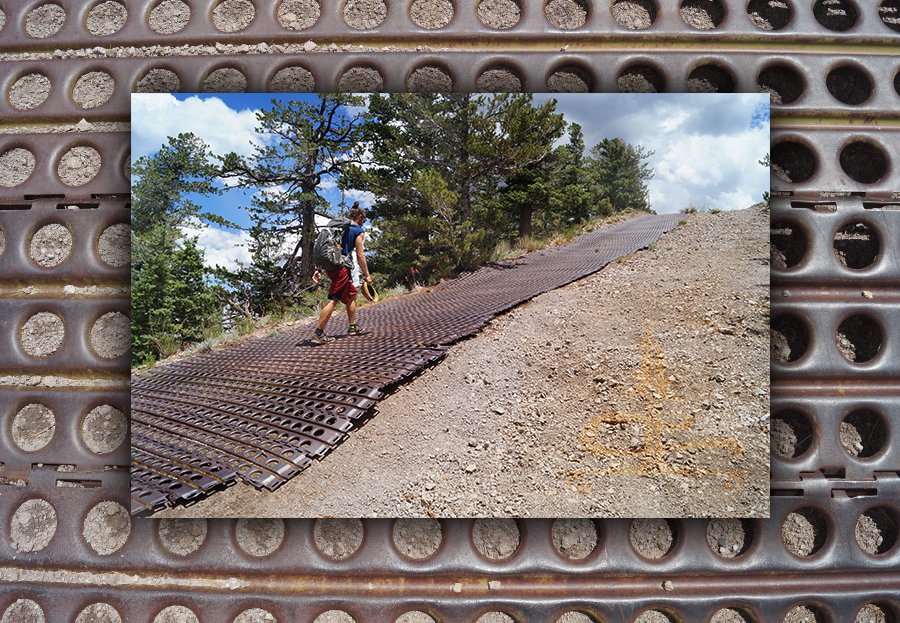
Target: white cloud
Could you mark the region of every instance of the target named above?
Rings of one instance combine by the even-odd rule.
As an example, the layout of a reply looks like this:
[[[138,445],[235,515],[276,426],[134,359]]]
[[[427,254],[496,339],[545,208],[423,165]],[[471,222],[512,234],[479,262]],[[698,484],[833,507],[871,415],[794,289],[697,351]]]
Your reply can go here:
[[[222,100],[216,97],[205,99],[193,96],[181,101],[170,94],[132,94],[132,160],[156,151],[167,142],[167,137],[184,132],[191,132],[203,139],[215,154],[224,154],[232,151],[245,156],[252,153],[251,143],[260,145],[260,139],[254,130],[256,123],[255,111],[249,109],[238,111],[228,107]]]
[[[768,171],[756,162],[769,150],[769,136],[766,130],[748,130],[728,135],[706,135],[674,136],[662,146],[652,146],[658,153],[649,160],[656,175],[648,184],[653,209],[660,213],[676,212],[690,204],[727,210],[748,208],[768,187]]]
[[[751,194],[743,190],[738,190],[730,192],[723,192],[716,198],[712,202],[718,210],[737,210],[747,208],[761,200],[761,195],[755,199]]]
[[[252,261],[248,246],[251,237],[248,232],[242,231],[235,233],[209,226],[197,228],[182,227],[183,234],[191,237],[198,236],[198,246],[204,250],[204,265],[213,269],[217,264],[234,271],[237,267],[236,260],[248,264]]]
[[[274,199],[288,191],[283,185],[275,185],[264,188],[259,189],[255,195],[257,198],[261,198],[264,196]]]
[[[355,201],[359,201],[361,207],[366,209],[371,207],[375,199],[375,195],[369,191],[353,190],[349,190],[345,192],[348,203]]]

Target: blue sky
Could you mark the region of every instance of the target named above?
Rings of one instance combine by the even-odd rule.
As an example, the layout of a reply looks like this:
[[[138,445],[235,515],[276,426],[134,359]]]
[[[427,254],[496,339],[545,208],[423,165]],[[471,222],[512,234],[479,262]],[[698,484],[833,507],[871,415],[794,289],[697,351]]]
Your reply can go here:
[[[587,150],[604,138],[618,137],[656,153],[647,160],[657,175],[648,183],[652,208],[659,213],[674,213],[689,205],[724,210],[743,209],[761,200],[762,193],[769,188],[769,171],[757,163],[769,150],[769,102],[767,94],[536,94],[537,102],[555,96],[558,111],[564,113],[567,121],[581,124]],[[166,137],[189,131],[202,138],[216,155],[233,151],[248,156],[260,139],[253,130],[256,126],[255,111],[268,106],[272,99],[317,101],[316,95],[238,94],[132,94],[132,160],[154,153],[166,142]],[[206,264],[234,266],[234,260],[249,261],[245,232],[206,227],[190,233],[200,235],[199,244],[206,250]],[[234,189],[218,197],[196,199],[205,208],[243,226],[251,224],[241,207],[250,204],[252,191]],[[331,181],[320,192],[333,205],[339,204],[342,196]],[[374,198],[367,193],[353,192],[346,195],[348,204],[358,199],[365,208]]]

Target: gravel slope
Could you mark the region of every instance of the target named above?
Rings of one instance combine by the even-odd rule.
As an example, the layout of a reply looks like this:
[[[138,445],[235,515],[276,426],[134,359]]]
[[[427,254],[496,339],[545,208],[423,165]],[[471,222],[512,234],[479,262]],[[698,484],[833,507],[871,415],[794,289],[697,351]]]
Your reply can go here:
[[[162,510],[155,516],[345,516],[612,516],[629,517],[768,516],[768,215],[756,206],[747,210],[687,216],[687,224],[663,236],[656,248],[608,266],[598,273],[535,299],[494,320],[485,331],[452,347],[445,359],[389,393],[373,410],[372,417],[335,450],[273,493],[238,484],[191,507]]]

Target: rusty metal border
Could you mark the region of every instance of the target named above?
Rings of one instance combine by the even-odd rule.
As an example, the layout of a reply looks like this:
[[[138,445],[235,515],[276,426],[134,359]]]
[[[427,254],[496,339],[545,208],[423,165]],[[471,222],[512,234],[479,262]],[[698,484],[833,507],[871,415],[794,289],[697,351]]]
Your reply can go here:
[[[591,79],[592,92],[618,92],[617,78],[626,68],[637,64],[650,65],[663,76],[666,92],[689,92],[687,81],[693,69],[708,64],[724,70],[734,82],[734,92],[756,92],[759,73],[770,66],[783,66],[795,72],[803,86],[803,94],[795,103],[771,106],[776,114],[845,119],[849,117],[860,119],[858,132],[876,132],[881,129],[875,117],[894,117],[900,98],[891,82],[899,67],[896,56],[868,54],[859,58],[836,54],[804,55],[802,64],[795,50],[764,50],[751,48],[731,50],[647,50],[482,52],[458,51],[448,53],[370,52],[198,56],[133,58],[36,60],[6,61],[10,71],[0,78],[0,117],[10,120],[66,121],[127,120],[130,95],[144,75],[152,69],[165,69],[178,75],[181,92],[202,92],[204,80],[215,70],[234,67],[247,78],[247,92],[269,92],[271,79],[282,69],[299,66],[313,75],[316,91],[339,91],[341,77],[348,69],[361,66],[376,69],[382,77],[385,92],[406,92],[410,75],[421,66],[441,67],[450,76],[455,91],[477,92],[478,77],[487,69],[506,66],[520,77],[523,91],[549,91],[548,80],[560,67],[577,66]],[[832,69],[846,66],[858,68],[869,76],[874,91],[867,101],[857,106],[840,103],[826,89],[825,78]],[[79,77],[91,71],[105,71],[117,84],[111,98],[95,108],[81,109],[71,98],[71,90]],[[51,93],[42,105],[30,110],[18,110],[10,104],[7,93],[16,80],[31,73],[44,74],[51,82]]]
[[[31,9],[46,4],[45,0],[27,0],[7,8],[7,23],[3,30],[2,51],[51,50],[56,48],[166,45],[174,38],[180,44],[207,44],[212,41],[230,44],[256,43],[263,41],[302,43],[308,40],[321,40],[379,45],[428,43],[436,37],[444,44],[471,45],[499,44],[538,45],[551,39],[561,45],[600,41],[629,42],[652,40],[656,44],[685,41],[709,44],[729,39],[750,43],[808,43],[827,38],[834,44],[876,45],[890,42],[898,35],[878,17],[874,6],[863,9],[857,4],[858,20],[851,29],[843,32],[828,29],[816,20],[812,10],[793,0],[791,21],[784,29],[768,32],[755,26],[748,17],[744,0],[720,0],[726,14],[721,24],[711,31],[697,30],[684,22],[674,5],[656,1],[657,15],[650,28],[630,31],[613,19],[612,2],[590,1],[586,23],[577,29],[567,30],[554,27],[535,3],[521,2],[521,17],[513,27],[501,30],[488,27],[479,20],[474,6],[461,11],[461,0],[454,2],[454,17],[441,29],[423,29],[413,21],[408,11],[412,3],[408,0],[385,0],[387,14],[383,22],[374,28],[360,30],[347,25],[340,12],[345,3],[320,1],[320,17],[312,27],[297,31],[282,26],[277,18],[278,4],[255,1],[255,17],[248,26],[237,32],[223,32],[213,26],[212,13],[219,0],[192,0],[190,18],[185,27],[176,33],[165,35],[154,32],[149,25],[149,14],[162,0],[128,0],[128,19],[120,30],[110,35],[98,36],[89,32],[86,25],[88,12],[97,3],[93,0],[59,0],[58,4],[66,10],[66,21],[58,32],[45,38],[33,38],[25,32],[24,24]]]
[[[474,520],[440,520],[442,539],[436,553],[424,560],[413,560],[400,553],[393,542],[394,519],[363,519],[363,537],[359,549],[344,560],[334,560],[317,549],[314,537],[315,519],[283,520],[284,536],[276,550],[267,556],[253,556],[242,550],[236,539],[237,520],[207,520],[205,537],[196,552],[183,556],[172,554],[161,544],[157,520],[136,520],[124,545],[114,555],[100,556],[90,548],[80,536],[87,511],[102,500],[122,501],[110,493],[123,472],[106,472],[99,477],[110,486],[95,490],[54,488],[58,473],[50,469],[36,470],[33,486],[14,488],[12,502],[0,508],[0,525],[9,525],[11,515],[25,499],[44,498],[56,508],[59,525],[55,536],[41,553],[16,553],[5,530],[0,533],[0,566],[19,571],[69,570],[80,583],[63,585],[49,578],[40,584],[11,580],[0,597],[0,612],[18,598],[36,600],[50,621],[70,621],[87,605],[101,601],[113,605],[126,620],[149,623],[162,608],[175,604],[189,607],[206,623],[230,622],[243,610],[260,607],[282,620],[310,621],[325,610],[342,609],[360,621],[392,620],[408,610],[422,610],[440,622],[472,622],[485,612],[502,611],[521,621],[554,621],[567,610],[582,611],[605,623],[628,623],[647,609],[660,609],[679,621],[708,620],[719,608],[737,608],[755,621],[779,621],[796,605],[813,605],[830,621],[844,620],[868,603],[884,604],[896,615],[900,606],[900,545],[876,556],[863,552],[855,541],[855,526],[862,513],[878,507],[897,517],[900,512],[900,478],[895,474],[875,474],[874,482],[835,481],[805,473],[800,481],[773,481],[772,520],[744,520],[751,533],[749,547],[732,559],[719,556],[707,543],[708,520],[671,520],[676,537],[672,549],[660,559],[643,558],[630,542],[631,519],[594,520],[599,539],[593,552],[580,561],[564,558],[551,543],[552,519],[519,520],[520,545],[506,560],[490,560],[479,553],[473,543]],[[790,553],[782,541],[781,525],[790,513],[801,508],[813,508],[824,516],[827,535],[820,550],[804,558]]]
[[[106,264],[100,259],[97,246],[100,237],[107,228],[119,224],[131,225],[128,195],[119,199],[114,198],[92,199],[89,203],[69,201],[59,198],[28,200],[14,203],[16,209],[8,209],[0,202],[0,229],[4,232],[6,241],[0,257],[0,274],[5,285],[37,286],[48,285],[117,285],[130,282],[129,264],[117,267]],[[73,241],[72,250],[65,260],[53,267],[43,267],[30,259],[30,245],[33,235],[43,227],[51,224],[58,224],[69,230]],[[81,206],[77,209],[68,209],[72,203]]]
[[[798,143],[811,150],[816,168],[809,179],[798,183],[788,183],[773,175],[771,179],[771,191],[776,192],[790,192],[795,197],[818,197],[822,191],[865,193],[866,198],[888,200],[900,191],[900,126],[881,126],[873,120],[858,127],[851,123],[839,128],[811,127],[773,128],[771,132],[772,148],[784,142]],[[840,165],[839,158],[841,151],[850,144],[860,142],[875,146],[886,159],[886,173],[880,180],[871,184],[862,183],[851,178]]]
[[[363,598],[371,610],[357,609],[358,593],[348,596],[340,591],[365,588],[348,582],[353,576],[338,565],[336,574],[327,576],[335,581],[326,585],[324,592],[332,591],[333,595],[322,594],[299,604],[287,598],[274,598],[266,590],[270,585],[255,591],[248,591],[223,598],[223,592],[210,593],[178,587],[130,589],[92,586],[86,589],[70,585],[62,586],[50,583],[30,584],[5,584],[0,610],[16,598],[29,596],[46,605],[50,620],[72,621],[80,608],[95,601],[108,601],[120,607],[127,620],[150,621],[160,607],[176,601],[184,603],[197,603],[204,621],[232,621],[233,615],[247,607],[283,604],[283,609],[277,611],[280,620],[289,620],[299,615],[308,615],[310,620],[318,612],[335,607],[345,607],[361,620],[366,612],[374,612],[373,616],[383,618],[385,613],[398,614],[400,610],[414,607],[437,612],[441,621],[475,620],[472,613],[497,609],[506,610],[521,620],[553,620],[568,607],[589,609],[610,622],[631,620],[637,611],[651,604],[691,609],[682,616],[710,618],[713,603],[749,607],[756,620],[780,620],[793,603],[812,603],[823,607],[827,620],[832,621],[854,614],[865,602],[886,602],[896,617],[900,611],[898,599],[897,546],[884,558],[875,559],[881,570],[872,572],[871,557],[856,555],[855,560],[864,567],[844,577],[840,574],[848,566],[841,557],[852,542],[852,524],[854,516],[863,505],[875,503],[884,493],[880,486],[877,496],[850,497],[836,492],[853,484],[849,481],[841,483],[842,489],[816,476],[814,484],[808,476],[791,472],[782,479],[790,482],[773,482],[773,487],[802,494],[773,498],[773,513],[782,512],[791,505],[806,504],[806,496],[827,510],[837,509],[831,525],[842,529],[834,532],[830,566],[819,563],[819,571],[810,571],[810,565],[800,565],[802,575],[772,573],[781,550],[776,546],[759,551],[765,581],[753,582],[761,576],[717,573],[709,579],[708,585],[715,593],[715,597],[698,595],[688,596],[680,591],[677,583],[684,575],[671,577],[676,589],[668,598],[663,591],[660,598],[650,596],[649,589],[652,582],[656,591],[665,577],[655,572],[660,568],[650,566],[644,575],[625,583],[613,583],[608,574],[609,569],[603,569],[586,591],[591,591],[587,599],[560,597],[558,593],[543,593],[544,583],[538,589],[543,599],[525,599],[519,595],[508,599],[498,598],[481,582],[479,592],[462,598],[448,594],[441,603],[448,604],[446,609],[435,606],[436,602],[412,597],[398,597],[396,592],[383,596]],[[863,30],[875,31],[864,36],[877,38],[884,46],[892,46],[897,37],[867,13],[862,14],[865,20],[848,33],[831,33],[815,23],[809,11],[801,11],[787,29],[774,33],[757,33],[757,45],[790,45],[794,42],[818,40],[824,34],[832,44],[845,44],[849,52]],[[106,557],[83,564],[77,553],[67,551],[52,559],[47,559],[41,552],[23,563],[32,568],[87,568],[98,572],[117,558]],[[617,40],[642,45],[656,46],[655,53],[665,42],[664,28],[684,28],[678,24],[677,13],[662,13],[672,22],[658,20],[650,30],[616,33]],[[48,489],[53,500],[64,500],[78,513],[78,508],[90,506],[84,502],[88,497],[106,495],[90,489]],[[41,472],[37,472],[26,487],[0,487],[4,503],[0,505],[0,514],[4,513],[10,492],[22,499],[26,496],[34,496],[38,488]],[[109,38],[85,39],[79,29],[80,20],[71,20],[67,22],[74,30],[61,33],[57,39],[44,40],[42,44],[55,45],[71,33],[73,45],[83,45],[85,41],[99,41],[103,45],[114,40]],[[571,37],[573,44],[583,42],[589,45],[602,45],[603,36],[592,38],[587,27],[573,31],[555,33],[554,40]],[[512,32],[489,31],[491,36],[500,38],[501,45],[518,45],[526,26],[524,22]],[[431,63],[446,63],[446,55],[428,53],[418,54],[409,53],[410,63],[407,67]],[[796,54],[784,50],[780,56],[801,70],[816,59],[816,54]],[[180,561],[170,557],[165,562],[170,566],[178,564],[184,575],[196,576],[198,557]],[[3,529],[0,533],[0,561],[7,565],[11,562],[7,532]],[[789,188],[781,191],[812,196],[820,191],[837,190],[825,183],[823,187]],[[557,555],[552,553],[543,560],[535,560],[535,568],[542,572],[559,564]],[[0,46],[6,49],[11,26],[19,22],[9,12],[7,25],[0,33]],[[59,532],[56,541],[60,543],[64,535],[73,535],[76,548],[81,541],[79,527],[73,523],[68,530]],[[892,87],[896,93],[896,86],[883,84],[875,75],[876,94],[891,96]],[[400,575],[409,570],[409,562],[392,560],[389,569]],[[684,39],[687,45],[708,39],[705,33],[692,31]],[[793,119],[786,124],[795,128],[802,139],[809,130],[801,120]],[[546,529],[549,522],[534,520],[519,524],[530,530]],[[599,591],[598,587],[610,587],[618,592],[610,598],[610,612],[604,611],[606,594]],[[232,523],[215,521],[209,526],[225,536]],[[570,576],[551,575],[550,581],[559,580],[559,585],[573,587]],[[697,532],[703,521],[682,521],[678,525]],[[520,55],[500,51],[493,56],[503,62]],[[874,385],[866,383],[855,386],[858,395],[865,395]],[[616,90],[612,82],[595,82],[595,89]],[[738,23],[726,21],[713,36],[718,36]],[[132,531],[132,539],[125,547],[130,548],[136,536],[154,532],[144,529]],[[157,38],[157,43],[180,42],[178,35]],[[592,18],[612,25],[605,14],[594,10]],[[755,523],[767,529],[778,530],[778,526],[772,520]],[[526,90],[535,90],[535,86],[544,83],[539,80],[528,79],[525,83]],[[873,479],[881,478],[876,474],[858,486],[871,491]],[[474,572],[467,566],[461,570],[470,577],[485,565],[482,559]],[[566,61],[576,61],[582,56],[574,52],[560,56]],[[147,553],[134,555],[135,567],[143,565]],[[876,125],[883,119],[896,119],[896,114],[876,115]],[[757,588],[765,594],[758,598],[748,595],[749,589]],[[299,31],[297,42],[311,37],[311,31]],[[831,115],[836,107],[832,104],[816,114]],[[778,109],[784,115],[801,107],[794,105]],[[791,289],[799,289],[805,281],[799,278],[791,282]],[[464,522],[443,522],[457,532]],[[480,36],[472,40],[473,46],[487,43],[485,36]],[[880,136],[875,128],[865,127],[866,136]],[[376,529],[373,522],[366,522],[367,530],[371,535]],[[8,512],[0,521],[0,527],[9,525]],[[753,608],[764,601],[771,607],[764,610]],[[822,90],[818,81],[807,80],[808,85]],[[262,574],[261,560],[251,561]],[[796,103],[805,105],[813,100],[805,97]],[[109,59],[101,62],[106,67],[116,66]],[[802,379],[798,379],[793,387],[803,389]],[[773,278],[773,295],[779,295],[777,286]],[[34,116],[25,118],[36,120],[40,118],[39,110]],[[636,593],[635,588],[647,587],[643,593]],[[187,64],[188,60],[178,59],[176,64]],[[82,2],[79,6],[86,12],[88,5]],[[527,587],[534,595],[535,583]],[[531,11],[531,15],[540,17],[540,11]],[[719,56],[718,51],[710,53],[710,58]],[[325,61],[315,58],[316,67]],[[861,111],[872,103],[853,109]],[[892,503],[896,503],[897,495],[894,489]],[[896,75],[896,71],[888,68],[887,73]],[[433,36],[433,30],[420,35]],[[867,187],[854,192],[868,192]],[[24,564],[17,558],[14,564]],[[798,478],[804,486],[798,487]]]
[[[110,405],[118,409],[130,420],[130,396],[128,390],[97,390],[75,391],[60,389],[33,388],[0,391],[0,452],[6,467],[0,474],[5,478],[28,480],[31,469],[34,464],[74,465],[78,473],[103,471],[107,465],[127,465],[129,461],[129,448],[127,430],[125,440],[119,448],[105,454],[96,454],[88,448],[82,437],[81,431],[84,418],[93,408],[104,405]],[[49,443],[41,450],[26,452],[13,443],[10,434],[12,419],[21,408],[32,403],[44,404],[55,414],[55,433]]]
[[[871,480],[875,472],[886,472],[900,473],[900,432],[897,427],[900,422],[900,405],[896,394],[877,394],[871,391],[861,395],[828,396],[806,395],[796,391],[785,395],[775,394],[774,389],[771,401],[771,417],[776,418],[785,411],[790,410],[800,412],[808,418],[813,434],[810,446],[801,456],[788,459],[772,453],[770,460],[772,479],[785,481],[799,479],[802,473],[825,473],[851,481]],[[857,409],[867,409],[878,415],[885,430],[885,443],[877,453],[870,457],[862,458],[850,455],[840,443],[840,424],[846,416]]]
[[[774,417],[783,410],[794,409],[807,415],[814,435],[810,448],[799,457],[788,459],[771,454],[772,477],[785,480],[798,478],[801,472],[837,473],[850,480],[865,480],[878,471],[900,473],[900,452],[897,408],[900,403],[900,388],[897,350],[900,344],[897,319],[900,315],[898,288],[900,284],[900,212],[891,208],[898,200],[879,201],[853,195],[800,198],[778,197],[772,198],[771,219],[773,226],[789,225],[806,240],[806,252],[797,265],[786,269],[771,269],[771,318],[789,314],[803,322],[810,334],[810,344],[803,356],[790,363],[771,362],[771,412]],[[885,446],[874,456],[862,459],[849,455],[839,443],[840,423],[848,413],[859,408],[867,408],[879,414],[886,429]],[[844,319],[858,313],[872,319],[881,330],[882,346],[873,360],[862,363],[850,362],[841,355],[836,346],[837,328]],[[865,223],[879,240],[879,252],[870,267],[856,270],[842,265],[834,254],[833,238],[841,228],[854,223]]]
[[[13,148],[23,148],[31,152],[35,159],[34,169],[26,180],[14,187],[0,187],[0,209],[3,203],[24,205],[38,199],[58,199],[62,201],[96,203],[96,199],[110,196],[129,197],[130,180],[125,174],[125,167],[130,154],[130,134],[122,132],[84,133],[0,134],[0,156]],[[60,178],[57,170],[61,158],[71,149],[80,146],[91,147],[99,153],[101,160],[100,168],[94,177],[86,183],[76,187],[65,184]]]

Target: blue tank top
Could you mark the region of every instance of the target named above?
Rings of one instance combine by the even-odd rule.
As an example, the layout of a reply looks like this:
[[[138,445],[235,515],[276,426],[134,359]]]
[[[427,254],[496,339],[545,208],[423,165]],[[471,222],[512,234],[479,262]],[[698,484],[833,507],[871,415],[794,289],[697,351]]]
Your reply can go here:
[[[364,233],[364,229],[360,226],[354,223],[352,223],[342,238],[342,251],[344,255],[350,255],[355,248],[355,242],[360,233]]]

